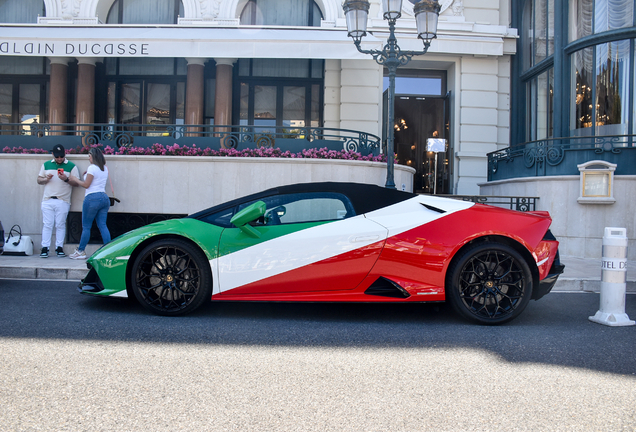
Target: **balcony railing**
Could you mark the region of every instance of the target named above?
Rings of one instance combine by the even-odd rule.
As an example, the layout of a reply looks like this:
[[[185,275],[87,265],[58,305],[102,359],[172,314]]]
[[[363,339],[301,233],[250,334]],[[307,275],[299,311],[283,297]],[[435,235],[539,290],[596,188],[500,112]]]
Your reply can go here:
[[[456,195],[443,195],[439,194],[435,196],[441,196],[454,199],[484,204],[520,211],[535,211],[537,202],[540,197],[526,197],[506,196]]]
[[[215,149],[228,148],[239,150],[250,148],[278,148],[282,151],[300,152],[305,149],[313,149],[344,150],[358,152],[364,155],[376,155],[380,153],[381,139],[376,135],[353,130],[329,128],[240,125],[177,125],[135,124],[41,124],[35,123],[0,124],[0,148],[9,147],[37,148],[50,149],[56,144],[61,144],[68,148],[97,144],[114,148],[129,147],[150,147],[155,144],[171,145],[175,144]]]
[[[488,153],[488,181],[494,181],[522,177],[580,175],[577,165],[594,160],[601,160],[617,164],[616,175],[636,175],[636,135],[617,135],[612,136],[576,137],[547,139],[529,142],[513,146],[494,152]]]

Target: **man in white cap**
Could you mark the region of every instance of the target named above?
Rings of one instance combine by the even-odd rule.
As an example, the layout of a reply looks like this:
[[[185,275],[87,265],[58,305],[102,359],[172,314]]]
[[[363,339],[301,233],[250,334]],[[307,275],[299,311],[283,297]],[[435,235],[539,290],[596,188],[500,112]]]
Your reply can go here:
[[[67,216],[70,209],[72,188],[69,181],[71,175],[79,178],[79,171],[75,164],[65,158],[65,148],[59,144],[53,147],[52,153],[54,158],[44,163],[41,168],[37,179],[37,183],[45,186],[41,207],[43,218],[41,258],[48,258],[54,224],[56,228],[56,247],[55,252],[58,257],[65,257],[63,248]]]

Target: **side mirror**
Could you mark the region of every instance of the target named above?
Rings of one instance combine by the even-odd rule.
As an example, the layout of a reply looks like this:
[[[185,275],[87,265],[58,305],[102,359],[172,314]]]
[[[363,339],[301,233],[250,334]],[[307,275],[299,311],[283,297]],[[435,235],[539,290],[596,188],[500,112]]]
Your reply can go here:
[[[236,213],[232,218],[230,222],[235,226],[240,229],[246,234],[255,238],[260,238],[260,233],[256,229],[249,225],[249,223],[265,215],[266,205],[263,201],[258,201]]]

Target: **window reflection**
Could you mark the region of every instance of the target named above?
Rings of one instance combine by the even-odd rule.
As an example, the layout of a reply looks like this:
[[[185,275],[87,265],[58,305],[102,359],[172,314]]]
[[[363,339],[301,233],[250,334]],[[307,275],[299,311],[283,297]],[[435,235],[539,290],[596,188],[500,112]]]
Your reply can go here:
[[[237,101],[240,125],[254,125],[262,127],[255,129],[262,134],[270,134],[278,131],[287,134],[294,132],[296,128],[308,126],[321,127],[322,81],[322,73],[316,73],[319,65],[320,71],[324,70],[324,61],[295,59],[288,60],[266,59],[240,59],[238,65],[240,93]]]
[[[523,68],[527,69],[539,63],[554,54],[554,0],[528,0],[525,5],[522,22]]]
[[[306,99],[305,95],[306,91],[306,87],[304,86],[299,87],[295,86],[283,86],[283,126],[294,128],[297,127],[305,127],[305,103]]]
[[[0,124],[11,123],[12,113],[12,84],[0,84]]]
[[[184,17],[184,12],[183,5],[181,0],[115,0],[110,9],[107,18],[107,24],[176,24],[179,16]]]
[[[597,45],[596,88],[596,125],[600,126],[596,134],[605,135],[613,135],[626,134],[629,94],[629,78],[630,60],[629,51],[630,45],[628,40]]]
[[[37,23],[38,16],[45,16],[44,2],[41,0],[18,0],[14,1],[0,1],[0,23]]]
[[[553,89],[554,83],[554,69],[552,68],[529,81],[527,85],[528,116],[527,133],[527,140],[532,141],[554,137],[553,126],[553,119],[554,105],[553,101],[554,93]]]
[[[610,30],[633,26],[633,18],[634,0],[595,0],[594,5],[594,33],[598,33]]]
[[[254,125],[276,127],[276,116],[277,108],[276,104],[277,100],[277,88],[274,86],[268,86],[254,85]],[[262,133],[275,133],[275,128],[259,128],[254,131]]]
[[[546,10],[547,0],[535,0],[534,17],[534,27],[533,31],[535,39],[534,50],[534,60],[533,64],[537,64],[546,58],[547,51],[546,38],[546,32],[548,27]]]
[[[633,26],[634,14],[634,0],[574,0],[569,2],[570,6],[569,17],[570,24],[569,39],[571,42],[589,35],[617,29],[629,27]]]
[[[161,136],[161,131],[166,130],[162,125],[170,123],[170,85],[154,83],[149,83],[147,87],[146,114],[146,123],[154,126],[149,127],[147,131],[155,131],[152,133],[148,132],[147,136]]]
[[[622,40],[584,49],[573,54],[573,81],[574,93],[572,103],[572,124],[578,135],[621,135],[628,134],[629,114],[629,95],[633,82],[630,72],[630,40]]]
[[[244,25],[274,25],[297,26],[320,26],[322,17],[321,10],[313,0],[249,0],[243,9],[240,16],[240,23]]]

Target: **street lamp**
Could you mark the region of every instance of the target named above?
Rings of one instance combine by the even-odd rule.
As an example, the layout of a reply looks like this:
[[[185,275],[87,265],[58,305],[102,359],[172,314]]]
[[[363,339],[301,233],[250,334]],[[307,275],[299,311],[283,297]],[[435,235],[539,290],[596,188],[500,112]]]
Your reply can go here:
[[[388,119],[389,125],[387,129],[387,177],[385,187],[395,189],[394,176],[394,132],[393,128],[394,116],[395,80],[397,67],[407,65],[413,56],[426,54],[433,39],[437,37],[437,28],[440,6],[437,0],[419,0],[414,6],[414,11],[418,34],[418,38],[423,40],[424,47],[423,51],[402,51],[398,45],[395,35],[395,28],[396,20],[401,17],[402,0],[382,0],[384,19],[388,21],[390,34],[382,50],[363,50],[360,45],[362,39],[366,34],[368,13],[370,5],[368,0],[344,0],[343,7],[346,19],[348,34],[352,38],[358,51],[364,54],[370,54],[377,63],[384,66],[388,69],[389,83]]]

